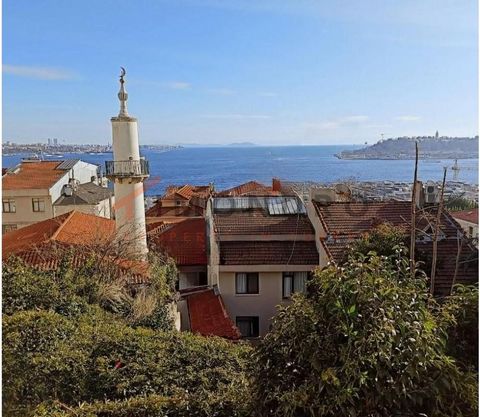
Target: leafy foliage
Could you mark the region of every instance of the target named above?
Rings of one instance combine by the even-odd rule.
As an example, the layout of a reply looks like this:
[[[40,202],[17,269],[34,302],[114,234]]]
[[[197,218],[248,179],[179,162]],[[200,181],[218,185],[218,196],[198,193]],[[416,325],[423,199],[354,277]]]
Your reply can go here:
[[[366,255],[370,252],[374,252],[380,256],[390,256],[395,254],[399,247],[405,248],[408,236],[405,229],[401,227],[391,225],[387,223],[383,223],[374,228],[369,232],[364,234],[351,245],[348,252],[345,261],[348,261],[348,255],[352,255],[359,253]]]
[[[27,415],[38,404],[53,400],[73,406],[82,401],[99,401],[104,399],[122,401],[130,398],[156,395],[184,399],[198,404],[199,409],[212,407],[216,410],[242,408],[237,399],[241,398],[246,405],[248,398],[242,397],[247,381],[244,373],[248,351],[247,346],[233,344],[218,338],[205,338],[185,333],[155,331],[144,328],[132,328],[117,318],[97,307],[97,311],[83,315],[74,321],[51,311],[29,311],[17,313],[4,319],[4,342],[3,347],[4,369],[4,412],[8,415]]]
[[[338,416],[416,415],[423,413],[432,416],[473,416],[477,413],[476,380],[472,375],[463,373],[451,358],[445,354],[446,333],[448,318],[428,295],[425,276],[421,273],[411,276],[406,258],[401,248],[397,248],[396,253],[385,258],[373,253],[369,255],[352,255],[343,267],[332,266],[317,273],[310,285],[308,296],[296,295],[291,305],[281,308],[273,323],[273,328],[256,351],[254,365],[254,401],[262,415],[287,416]]]
[[[446,299],[444,306],[444,310],[453,316],[453,323],[448,330],[449,335],[447,347],[450,355],[453,356],[462,367],[467,370],[478,372],[478,305],[479,299],[478,286],[466,286],[458,284],[455,287],[452,295]]]
[[[250,350],[246,345],[236,345],[219,338],[207,338],[174,331],[171,312],[176,276],[176,267],[169,259],[150,258],[151,285],[131,289],[111,271],[103,270],[94,262],[86,262],[78,268],[72,266],[72,253],[64,252],[59,270],[53,271],[42,271],[26,265],[20,259],[11,259],[4,265],[3,334],[3,411],[5,416],[62,415],[78,408],[72,415],[165,415],[242,415],[248,407],[247,382],[245,371]]]

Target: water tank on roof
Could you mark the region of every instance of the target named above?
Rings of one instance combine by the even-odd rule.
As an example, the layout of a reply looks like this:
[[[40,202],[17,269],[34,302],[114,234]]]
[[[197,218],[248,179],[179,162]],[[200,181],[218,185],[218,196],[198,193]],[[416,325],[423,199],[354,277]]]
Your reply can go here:
[[[63,194],[68,197],[73,195],[73,189],[71,185],[69,184],[65,184],[63,190]]]

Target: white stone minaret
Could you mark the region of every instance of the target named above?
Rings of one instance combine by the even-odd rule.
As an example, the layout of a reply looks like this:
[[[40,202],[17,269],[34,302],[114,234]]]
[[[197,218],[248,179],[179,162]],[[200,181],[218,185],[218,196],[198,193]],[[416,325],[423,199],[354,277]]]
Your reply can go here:
[[[112,127],[113,161],[106,161],[106,176],[114,182],[116,227],[120,245],[124,245],[130,255],[136,258],[145,258],[148,251],[146,237],[144,195],[143,182],[149,175],[148,161],[140,157],[138,135],[137,119],[129,116],[127,110],[127,103],[128,95],[125,89],[124,82],[125,71],[122,67],[120,78],[120,89],[118,96],[120,103],[120,111],[117,117],[111,117]]]

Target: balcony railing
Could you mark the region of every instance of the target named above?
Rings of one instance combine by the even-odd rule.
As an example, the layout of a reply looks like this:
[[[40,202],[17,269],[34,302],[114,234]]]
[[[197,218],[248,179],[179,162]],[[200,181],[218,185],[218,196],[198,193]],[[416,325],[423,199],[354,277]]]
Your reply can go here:
[[[148,161],[144,159],[138,160],[114,161],[106,161],[106,177],[149,177],[149,166]]]

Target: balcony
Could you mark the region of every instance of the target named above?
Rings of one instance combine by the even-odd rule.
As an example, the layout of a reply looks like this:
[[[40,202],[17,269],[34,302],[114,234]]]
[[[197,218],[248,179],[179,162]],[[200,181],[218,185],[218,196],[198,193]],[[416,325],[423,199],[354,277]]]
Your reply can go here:
[[[144,159],[138,160],[114,161],[106,161],[106,176],[114,178],[144,178],[149,176],[149,166],[148,161]]]

